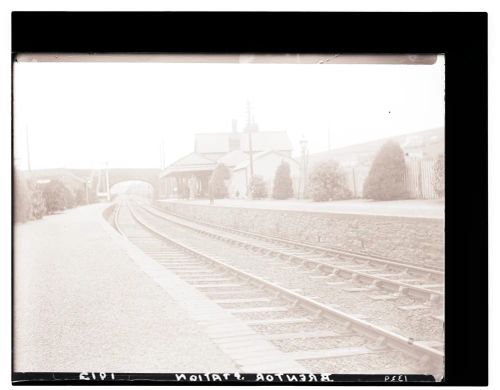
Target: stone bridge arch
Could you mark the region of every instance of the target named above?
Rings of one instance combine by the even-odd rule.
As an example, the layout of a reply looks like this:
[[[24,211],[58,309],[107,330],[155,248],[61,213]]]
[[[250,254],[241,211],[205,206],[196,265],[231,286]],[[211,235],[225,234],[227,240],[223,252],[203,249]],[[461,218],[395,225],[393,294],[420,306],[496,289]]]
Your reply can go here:
[[[55,169],[48,169],[34,170],[30,172],[30,177],[36,180],[58,180],[75,190],[79,190],[91,192],[95,194],[99,193],[98,184],[100,180],[103,184],[102,188],[106,187],[106,169],[75,169],[57,168]],[[128,181],[141,181],[149,183],[153,188],[153,195],[154,199],[158,199],[160,184],[159,176],[162,169],[126,168],[108,168],[107,175],[109,179],[109,188],[118,183]]]
[[[135,169],[118,168],[114,169],[108,169],[109,181],[109,188],[116,184],[123,182],[130,181],[140,181],[149,183],[153,189],[153,195],[154,199],[158,198],[160,183],[159,177],[161,170],[159,169]]]

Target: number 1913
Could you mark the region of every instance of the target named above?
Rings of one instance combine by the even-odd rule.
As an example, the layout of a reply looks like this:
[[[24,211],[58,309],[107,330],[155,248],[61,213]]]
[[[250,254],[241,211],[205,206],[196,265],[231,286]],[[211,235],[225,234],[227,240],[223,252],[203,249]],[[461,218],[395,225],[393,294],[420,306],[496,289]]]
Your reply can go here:
[[[99,373],[87,372],[84,372],[80,373],[79,378],[81,380],[101,380],[103,381],[107,379],[108,380],[114,380],[115,378],[114,374],[112,373],[109,374],[101,372]]]

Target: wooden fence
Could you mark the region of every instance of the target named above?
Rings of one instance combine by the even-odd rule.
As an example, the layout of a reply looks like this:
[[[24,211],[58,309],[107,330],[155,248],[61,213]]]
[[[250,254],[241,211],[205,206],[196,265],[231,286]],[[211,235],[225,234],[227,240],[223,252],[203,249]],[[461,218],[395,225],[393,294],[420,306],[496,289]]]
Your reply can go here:
[[[410,198],[417,199],[435,199],[439,198],[433,188],[434,172],[433,168],[435,159],[426,159],[410,158],[406,160],[406,171],[405,178],[406,188]],[[363,189],[364,183],[368,175],[370,168],[369,166],[358,166],[345,169],[346,173],[346,183],[356,198],[361,198],[363,195]]]

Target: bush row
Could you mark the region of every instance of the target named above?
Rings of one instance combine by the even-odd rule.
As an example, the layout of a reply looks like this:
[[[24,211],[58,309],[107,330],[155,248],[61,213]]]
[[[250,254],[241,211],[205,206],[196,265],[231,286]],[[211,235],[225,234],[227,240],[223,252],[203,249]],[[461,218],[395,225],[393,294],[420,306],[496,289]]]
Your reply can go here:
[[[374,159],[363,187],[363,198],[383,201],[408,198],[405,181],[406,165],[403,149],[395,141],[388,141],[381,148]],[[354,197],[346,184],[345,176],[337,162],[329,161],[320,163],[314,167],[309,179],[309,195],[315,201],[324,201],[348,199]],[[440,155],[433,165],[433,184],[434,190],[439,197],[444,196],[444,156]]]
[[[363,187],[363,198],[377,200],[394,200],[408,198],[405,181],[406,165],[403,148],[396,142],[388,141],[380,149],[374,159]],[[349,199],[353,198],[353,193],[348,187],[346,182],[345,173],[337,161],[324,161],[316,165],[312,170],[309,176],[306,196],[317,202]],[[292,180],[290,174],[290,165],[283,161],[278,167],[275,174],[273,190],[271,196],[275,199],[287,199],[294,196]],[[214,171],[210,180],[210,186],[213,198],[223,198],[228,196],[228,191],[225,182],[230,176],[229,169],[220,163]],[[444,195],[444,156],[440,155],[434,165],[433,187],[439,197]],[[266,186],[262,177],[257,175],[251,178],[249,189],[249,194],[254,199],[268,198]]]
[[[18,171],[14,177],[14,222],[24,222],[39,219],[46,215],[52,214],[56,212],[75,207],[87,203],[86,194],[84,189],[76,190],[71,189],[58,180],[51,180],[47,182],[39,183],[26,177]]]

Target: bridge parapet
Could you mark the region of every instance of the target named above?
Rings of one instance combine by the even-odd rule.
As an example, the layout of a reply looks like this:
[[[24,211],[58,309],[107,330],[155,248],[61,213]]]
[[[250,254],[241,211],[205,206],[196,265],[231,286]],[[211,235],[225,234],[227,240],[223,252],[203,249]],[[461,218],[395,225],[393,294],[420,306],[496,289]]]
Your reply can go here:
[[[162,169],[134,168],[125,168],[93,169],[71,169],[62,168],[58,169],[51,169],[35,170],[31,171],[31,176],[38,180],[60,180],[66,185],[72,188],[82,186],[98,196],[103,194],[109,199],[110,196],[109,191],[112,186],[121,182],[130,181],[141,181],[149,183],[153,188],[154,199],[158,198],[159,190],[159,176]]]

